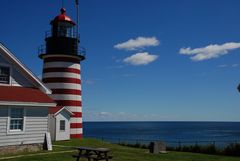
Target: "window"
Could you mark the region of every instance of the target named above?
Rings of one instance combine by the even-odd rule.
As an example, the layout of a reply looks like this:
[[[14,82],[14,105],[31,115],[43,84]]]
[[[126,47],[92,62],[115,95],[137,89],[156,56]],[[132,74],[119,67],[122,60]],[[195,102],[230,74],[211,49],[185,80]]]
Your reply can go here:
[[[67,37],[73,37],[73,26],[72,25],[60,22],[58,24],[58,36],[59,36],[62,37],[60,36]]]
[[[0,66],[0,83],[9,84],[10,76],[10,68],[8,67]]]
[[[65,131],[65,120],[60,120],[60,131]]]
[[[10,123],[9,130],[12,131],[23,131],[24,121],[24,109],[22,108],[11,108],[10,111]]]

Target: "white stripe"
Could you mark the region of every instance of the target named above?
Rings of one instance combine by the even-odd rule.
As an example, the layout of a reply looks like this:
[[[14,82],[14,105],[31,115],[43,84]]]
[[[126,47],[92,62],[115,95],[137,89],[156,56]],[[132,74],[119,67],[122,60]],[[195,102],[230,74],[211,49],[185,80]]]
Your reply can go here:
[[[80,106],[65,106],[72,112],[82,112],[82,107]]]
[[[51,89],[72,89],[81,90],[81,84],[67,83],[45,83],[46,86]]]
[[[82,121],[83,123],[82,118],[76,118],[72,117],[70,120],[70,123],[82,123]]]
[[[82,128],[71,128],[70,130],[70,134],[82,134],[82,130],[83,132]]]
[[[49,96],[54,100],[68,100],[81,101],[82,99],[80,95],[76,95],[66,94],[53,94]]]
[[[48,62],[44,63],[44,68],[58,68],[56,67],[65,68],[70,68],[79,69],[80,71],[80,64],[76,63],[68,62]]]
[[[43,73],[43,78],[52,78],[57,77],[68,78],[72,78],[81,79],[81,78],[80,74],[73,73],[67,72],[50,72],[46,73]]]

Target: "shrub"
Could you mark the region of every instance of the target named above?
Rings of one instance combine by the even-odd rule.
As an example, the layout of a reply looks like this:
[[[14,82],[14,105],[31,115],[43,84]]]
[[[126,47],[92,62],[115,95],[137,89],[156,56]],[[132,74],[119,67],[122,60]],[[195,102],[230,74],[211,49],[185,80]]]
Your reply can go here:
[[[232,144],[228,145],[225,149],[224,147],[223,153],[224,155],[239,156],[240,156],[240,144],[238,143],[234,143],[236,144]]]
[[[231,144],[230,144],[224,148],[218,148],[214,145],[216,144],[202,145],[198,145],[198,144],[187,146],[169,147],[167,147],[167,150],[170,151],[174,151],[191,152],[197,153],[212,154],[225,155],[236,156],[240,156],[240,144],[238,143],[233,143]],[[119,145],[131,147],[146,149],[150,149],[152,145],[148,144],[149,145],[137,143],[133,144],[129,143],[126,143],[122,142],[124,143],[119,143]]]

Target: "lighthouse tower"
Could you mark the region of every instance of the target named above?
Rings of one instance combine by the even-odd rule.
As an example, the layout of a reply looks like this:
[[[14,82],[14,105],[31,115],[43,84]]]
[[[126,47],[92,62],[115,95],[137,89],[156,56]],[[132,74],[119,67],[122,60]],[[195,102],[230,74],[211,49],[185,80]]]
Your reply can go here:
[[[50,23],[51,27],[51,31],[46,33],[45,43],[46,41],[45,50],[40,50],[39,58],[43,59],[43,71],[42,80],[52,91],[51,98],[55,100],[58,106],[64,106],[69,108],[73,115],[70,120],[70,138],[82,138],[82,104],[81,89],[80,62],[85,59],[84,52],[80,52],[79,43],[79,37],[76,28],[76,24],[66,14],[66,10],[62,7],[60,15],[56,16]]]

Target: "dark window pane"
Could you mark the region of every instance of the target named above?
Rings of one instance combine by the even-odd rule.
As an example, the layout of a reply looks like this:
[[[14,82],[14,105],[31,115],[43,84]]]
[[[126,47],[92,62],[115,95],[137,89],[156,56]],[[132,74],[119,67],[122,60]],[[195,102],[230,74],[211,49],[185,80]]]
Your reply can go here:
[[[10,69],[11,68],[7,67],[0,66],[0,83],[9,84],[9,79],[10,81],[9,77],[10,79]]]
[[[60,120],[60,129],[61,131],[65,131],[65,120]]]

